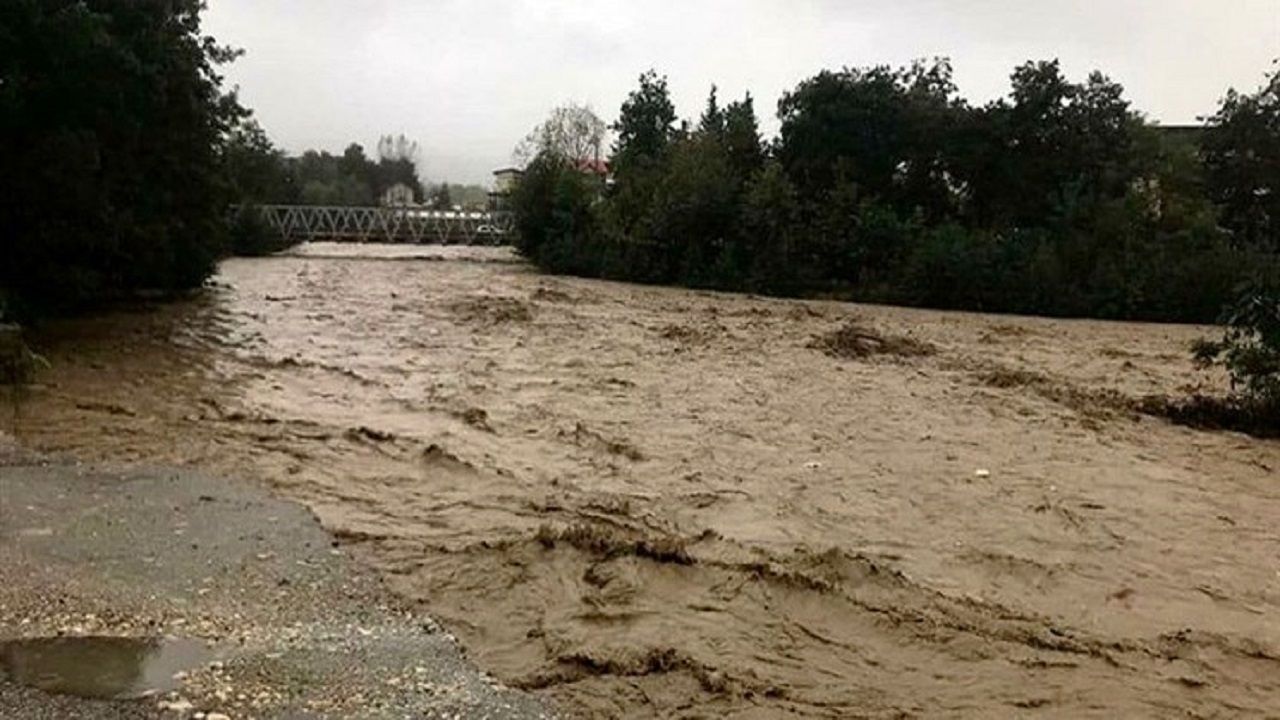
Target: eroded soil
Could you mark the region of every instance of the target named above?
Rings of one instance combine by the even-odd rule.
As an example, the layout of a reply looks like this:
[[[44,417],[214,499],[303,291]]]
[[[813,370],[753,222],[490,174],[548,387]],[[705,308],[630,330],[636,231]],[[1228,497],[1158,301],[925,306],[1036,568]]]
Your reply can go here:
[[[1192,368],[1186,348],[1209,328],[1013,318],[747,297],[544,277],[496,251],[438,251],[312,246],[299,256],[226,262],[216,290],[186,304],[50,326],[35,340],[54,367],[21,407],[16,427],[28,445],[100,461],[183,464],[260,480],[308,506],[366,561],[460,636],[479,665],[511,684],[548,695],[570,716],[890,717],[952,715],[1265,716],[1280,713],[1280,442],[1192,430],[1132,411],[1137,398],[1225,389],[1224,378]]]

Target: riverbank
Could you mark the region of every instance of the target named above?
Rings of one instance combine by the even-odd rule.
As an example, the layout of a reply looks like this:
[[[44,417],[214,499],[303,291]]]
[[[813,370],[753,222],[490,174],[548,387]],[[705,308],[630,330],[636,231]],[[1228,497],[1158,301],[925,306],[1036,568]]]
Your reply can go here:
[[[457,635],[481,668],[577,717],[647,717],[696,713],[729,717],[1019,716],[1031,707],[1054,716],[1268,716],[1280,695],[1280,533],[1280,444],[1236,434],[1191,429],[1133,411],[1134,400],[1226,391],[1224,375],[1192,365],[1188,348],[1219,328],[998,316],[766,298],[543,276],[498,250],[308,245],[289,256],[224,262],[216,289],[192,302],[52,324],[31,342],[53,365],[30,391],[16,426],[30,446],[102,462],[199,468],[218,476],[248,478],[310,509],[361,564]]]
[[[153,694],[139,699],[105,700],[49,694],[12,682],[19,668],[0,660],[0,717],[34,720],[72,717],[90,719],[227,717],[231,719],[297,717],[335,718],[472,717],[516,720],[549,717],[542,705],[527,695],[502,688],[467,662],[453,637],[417,609],[388,593],[378,579],[350,559],[303,507],[273,498],[259,487],[179,469],[120,469],[90,466],[23,453],[0,435],[0,657],[14,658],[3,642],[22,638],[65,637],[181,638],[208,648],[192,666],[170,668],[169,677],[144,679],[138,657],[119,652],[105,654],[121,663],[119,668],[102,667],[103,651],[84,663],[67,663],[68,683],[84,685],[96,676],[111,675],[123,695]]]

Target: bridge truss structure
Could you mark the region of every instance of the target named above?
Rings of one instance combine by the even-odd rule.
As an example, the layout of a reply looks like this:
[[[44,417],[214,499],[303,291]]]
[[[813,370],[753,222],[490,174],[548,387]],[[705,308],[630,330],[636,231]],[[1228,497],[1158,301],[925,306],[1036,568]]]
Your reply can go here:
[[[430,210],[413,207],[368,207],[264,205],[232,209],[234,212],[260,212],[266,224],[290,242],[321,241],[372,243],[469,245],[506,245],[513,241],[513,216],[506,212],[458,212]]]

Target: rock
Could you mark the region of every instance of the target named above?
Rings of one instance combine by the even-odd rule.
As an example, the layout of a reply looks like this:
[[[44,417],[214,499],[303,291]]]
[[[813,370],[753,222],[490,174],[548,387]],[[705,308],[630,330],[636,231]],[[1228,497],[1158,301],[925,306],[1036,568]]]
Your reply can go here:
[[[209,713],[206,715],[204,720],[232,720],[228,715],[221,713],[215,712],[213,713]]]
[[[986,479],[991,477],[991,471],[986,469],[979,469],[975,471],[974,476],[979,479]]]
[[[177,713],[187,713],[194,709],[193,705],[190,701],[183,699],[176,699],[178,700],[160,702],[159,706],[160,710]]]

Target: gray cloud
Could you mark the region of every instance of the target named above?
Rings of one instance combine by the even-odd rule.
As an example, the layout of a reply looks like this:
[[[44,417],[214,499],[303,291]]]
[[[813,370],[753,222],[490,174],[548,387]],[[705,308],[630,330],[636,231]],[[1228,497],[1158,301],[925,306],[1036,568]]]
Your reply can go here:
[[[381,133],[404,133],[422,143],[424,175],[435,181],[488,182],[490,170],[508,162],[512,146],[554,106],[568,100],[589,103],[610,121],[640,72],[651,67],[669,75],[680,114],[695,117],[712,82],[728,97],[752,91],[768,132],[777,129],[771,118],[778,95],[821,68],[884,63],[901,64],[918,57],[951,56],[962,93],[977,103],[1004,95],[1010,70],[1023,60],[1059,57],[1073,78],[1097,67],[1125,85],[1136,106],[1161,123],[1185,123],[1211,111],[1228,86],[1253,89],[1280,53],[1280,0],[964,0],[428,0],[212,0],[205,30],[248,53],[225,72],[276,142],[292,152],[312,147],[338,150],[352,140],[372,147]]]

